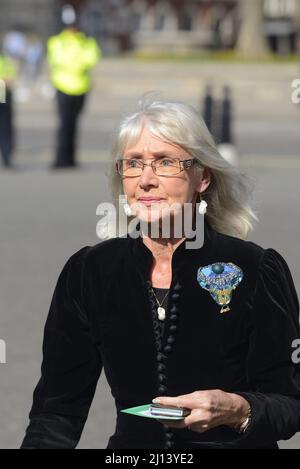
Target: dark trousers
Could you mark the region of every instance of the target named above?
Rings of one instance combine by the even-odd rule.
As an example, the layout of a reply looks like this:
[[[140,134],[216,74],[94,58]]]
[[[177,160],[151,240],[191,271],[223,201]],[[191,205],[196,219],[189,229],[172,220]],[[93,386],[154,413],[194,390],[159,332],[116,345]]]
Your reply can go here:
[[[6,103],[0,103],[0,150],[2,157],[3,163],[6,167],[10,165],[13,151],[14,143],[13,113],[13,103],[12,94],[11,90],[7,89],[6,92]]]
[[[54,166],[59,167],[67,167],[76,166],[75,156],[76,158],[77,134],[77,125],[80,114],[83,109],[86,97],[86,94],[79,96],[70,96],[59,91],[57,92],[58,114],[59,112],[60,125],[57,138],[57,145],[56,160]]]

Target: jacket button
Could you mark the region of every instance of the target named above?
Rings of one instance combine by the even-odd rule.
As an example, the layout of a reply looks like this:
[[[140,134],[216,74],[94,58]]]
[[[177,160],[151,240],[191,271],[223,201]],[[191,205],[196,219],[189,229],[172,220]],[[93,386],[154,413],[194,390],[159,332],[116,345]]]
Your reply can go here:
[[[160,383],[162,383],[162,384],[166,382],[166,376],[163,374],[159,374],[158,378]]]
[[[171,336],[170,336],[167,341],[169,344],[173,344],[175,341],[175,337]]]
[[[173,305],[170,311],[171,314],[177,314],[179,311],[178,307],[174,305],[174,307]]]
[[[182,286],[178,283],[174,286],[174,291],[177,292],[181,291],[182,290]]]
[[[157,358],[158,361],[161,362],[163,361],[165,357],[162,353],[158,353]]]
[[[158,372],[162,372],[166,370],[166,366],[162,363],[160,363],[157,368]]]
[[[167,389],[167,387],[163,385],[160,385],[158,390],[160,395],[161,394],[162,394],[166,393]]]
[[[177,302],[179,300],[180,296],[178,293],[175,293],[171,295],[172,300],[175,302]]]
[[[173,447],[173,443],[169,441],[167,441],[165,445],[165,448],[168,449]]]
[[[171,327],[170,325],[170,331],[173,333],[177,331],[178,329],[176,325],[172,325]]]
[[[171,345],[167,345],[164,347],[164,351],[167,353],[170,353],[172,350],[172,346]]]
[[[173,322],[177,322],[178,318],[178,316],[173,314],[173,315],[170,316],[170,320]]]
[[[169,428],[171,427],[165,426],[164,425],[164,430],[166,437],[170,437],[171,436],[172,438],[173,434],[173,433],[171,429]]]

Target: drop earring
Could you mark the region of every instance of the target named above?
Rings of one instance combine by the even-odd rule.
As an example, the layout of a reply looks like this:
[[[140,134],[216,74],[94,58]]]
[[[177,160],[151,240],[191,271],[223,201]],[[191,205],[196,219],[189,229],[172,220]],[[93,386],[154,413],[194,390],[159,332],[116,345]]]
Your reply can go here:
[[[207,207],[208,205],[205,200],[201,199],[201,201],[199,205],[199,214],[201,215],[205,215],[207,211]]]

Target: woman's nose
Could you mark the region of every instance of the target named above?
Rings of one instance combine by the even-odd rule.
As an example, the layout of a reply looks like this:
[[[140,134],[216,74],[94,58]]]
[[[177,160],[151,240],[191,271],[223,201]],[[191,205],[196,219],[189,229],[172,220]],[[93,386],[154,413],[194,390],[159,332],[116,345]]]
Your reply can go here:
[[[139,183],[141,187],[153,186],[157,187],[159,184],[159,183],[158,179],[151,166],[152,165],[145,165],[142,173],[140,177]]]

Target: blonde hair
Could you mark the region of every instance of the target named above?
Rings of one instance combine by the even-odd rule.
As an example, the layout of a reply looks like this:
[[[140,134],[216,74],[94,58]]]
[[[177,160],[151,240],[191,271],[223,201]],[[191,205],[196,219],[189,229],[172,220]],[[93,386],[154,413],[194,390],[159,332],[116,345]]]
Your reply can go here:
[[[137,142],[144,128],[148,129],[152,134],[164,141],[173,143],[181,147],[199,162],[201,166],[210,170],[212,177],[211,184],[200,196],[208,203],[206,218],[211,227],[221,233],[243,239],[247,238],[249,231],[254,230],[254,221],[259,221],[250,204],[255,182],[246,174],[223,158],[219,152],[213,138],[201,116],[193,107],[183,102],[173,101],[156,100],[146,95],[139,101],[137,111],[123,119],[119,127],[112,154],[113,164],[111,179],[113,196],[117,207],[119,195],[124,194],[122,180],[115,168],[115,162],[129,148]],[[197,202],[201,199],[199,194]]]

